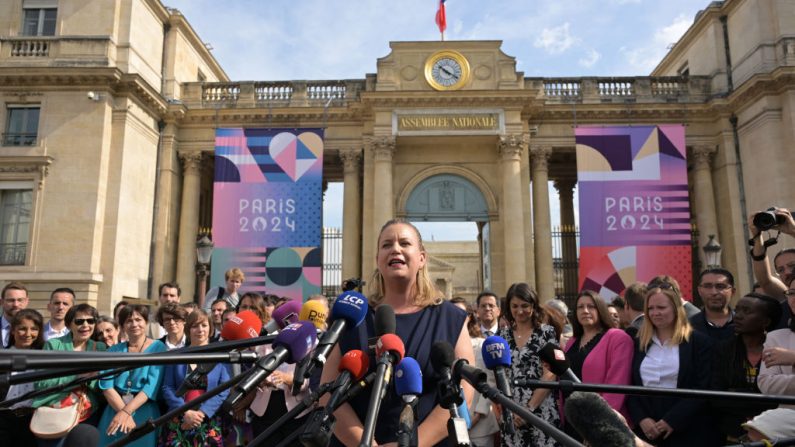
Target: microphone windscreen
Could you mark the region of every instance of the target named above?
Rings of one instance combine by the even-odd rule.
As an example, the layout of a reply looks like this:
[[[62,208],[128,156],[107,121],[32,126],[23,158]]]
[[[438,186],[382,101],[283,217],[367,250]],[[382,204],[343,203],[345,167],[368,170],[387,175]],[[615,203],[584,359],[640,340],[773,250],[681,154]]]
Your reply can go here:
[[[445,368],[451,368],[456,359],[454,349],[452,345],[445,341],[437,341],[431,346],[430,357],[434,370],[438,372]]]
[[[390,305],[382,304],[375,309],[374,326],[375,334],[379,337],[385,334],[394,334],[396,330],[396,319],[394,310]]]
[[[238,340],[254,338],[259,336],[262,328],[262,322],[257,314],[249,310],[245,310],[238,313],[234,316],[230,318],[225,322],[221,331],[221,337],[225,340]]]
[[[570,367],[570,362],[565,358],[565,353],[552,343],[548,343],[542,347],[539,352],[539,358],[549,364],[551,370],[555,375],[562,376]]]
[[[286,363],[294,363],[304,358],[311,349],[315,346],[317,338],[315,326],[312,323],[304,321],[300,321],[289,325],[281,330],[274,340],[272,345],[274,349],[281,346],[288,350],[289,354]]]
[[[386,352],[390,352],[396,356],[395,363],[400,362],[405,353],[405,348],[403,343],[399,336],[387,333],[381,336],[378,340],[375,347],[376,349],[376,356],[379,357]]]
[[[422,381],[422,374],[421,369],[417,361],[411,357],[404,357],[402,361],[397,365],[395,373],[395,385],[397,394],[401,396],[408,395],[413,395],[417,396],[421,395],[423,390]]]
[[[482,345],[482,357],[487,369],[493,370],[499,366],[510,367],[512,362],[511,351],[507,341],[501,337],[493,335],[487,338]]]
[[[332,307],[330,321],[341,319],[345,320],[348,324],[355,327],[361,324],[366,316],[369,308],[367,303],[367,299],[360,293],[353,291],[348,291],[338,296]]]
[[[304,303],[300,310],[299,319],[302,321],[308,321],[314,324],[315,328],[323,331],[326,327],[327,311],[327,307],[320,302],[315,300],[309,300]]]
[[[588,445],[604,447],[635,447],[635,436],[626,424],[608,404],[605,400],[595,393],[589,392],[574,392],[566,399],[564,408],[566,419],[580,434]]]
[[[299,313],[302,309],[300,301],[291,299],[283,303],[272,312],[272,317],[277,324],[280,330],[289,325],[305,318],[299,318]]]
[[[365,354],[362,350],[352,350],[343,355],[338,368],[339,372],[347,371],[351,373],[356,380],[360,380],[369,370],[369,356]]]

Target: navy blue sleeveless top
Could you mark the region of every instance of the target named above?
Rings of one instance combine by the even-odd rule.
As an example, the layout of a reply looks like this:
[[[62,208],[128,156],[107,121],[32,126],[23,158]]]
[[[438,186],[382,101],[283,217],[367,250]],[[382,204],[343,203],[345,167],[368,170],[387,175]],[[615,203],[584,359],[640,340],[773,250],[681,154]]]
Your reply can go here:
[[[405,355],[414,358],[418,363],[423,373],[423,393],[420,397],[417,407],[418,418],[421,423],[438,404],[436,393],[437,381],[430,359],[431,346],[434,342],[444,340],[455,346],[465,323],[466,315],[464,311],[447,301],[443,301],[441,305],[429,306],[415,313],[396,315],[396,333],[405,344]],[[397,441],[399,415],[403,406],[402,399],[396,393],[393,379],[381,405],[375,431],[375,440],[380,444]],[[339,344],[342,354],[355,349],[368,350],[368,341],[375,338],[374,321],[374,312],[371,308],[365,321],[355,330],[347,331],[342,335]],[[366,417],[371,391],[368,389],[349,402],[362,423]],[[376,361],[374,352],[370,351],[370,370],[374,372]],[[335,439],[332,445],[342,445]]]

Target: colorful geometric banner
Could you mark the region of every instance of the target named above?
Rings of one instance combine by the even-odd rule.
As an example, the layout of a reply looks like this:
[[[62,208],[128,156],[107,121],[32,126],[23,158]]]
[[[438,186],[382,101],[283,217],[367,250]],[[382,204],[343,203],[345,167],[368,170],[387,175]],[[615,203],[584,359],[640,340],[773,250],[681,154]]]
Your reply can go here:
[[[609,127],[579,127],[575,129],[577,158],[580,219],[580,289],[596,290],[608,301],[621,294],[628,285],[637,281],[647,282],[654,276],[666,274],[676,278],[686,299],[692,298],[691,245],[691,232],[684,125],[661,125],[657,126]]]
[[[320,292],[322,284],[321,275],[322,259],[320,247],[321,241],[323,144],[323,129],[259,129],[221,128],[216,130],[214,195],[213,200],[213,241],[215,245],[212,258],[211,285],[224,285],[224,273],[228,268],[239,267],[246,276],[241,292],[253,291],[301,299]]]

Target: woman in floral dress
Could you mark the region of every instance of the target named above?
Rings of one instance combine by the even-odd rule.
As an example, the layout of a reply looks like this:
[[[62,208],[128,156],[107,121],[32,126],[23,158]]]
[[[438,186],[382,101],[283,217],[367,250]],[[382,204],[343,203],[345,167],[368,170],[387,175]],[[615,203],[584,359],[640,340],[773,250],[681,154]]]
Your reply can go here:
[[[557,346],[557,338],[554,330],[551,326],[541,323],[544,316],[536,293],[527,283],[515,283],[509,289],[503,304],[503,313],[511,326],[500,330],[500,334],[508,343],[511,349],[512,362],[511,369],[511,379],[523,378],[528,379],[555,380],[554,374],[548,370],[543,368],[538,353],[545,344],[551,343]],[[561,425],[557,402],[549,389],[534,389],[515,387],[513,391],[513,401],[526,407],[536,415],[555,426]],[[502,433],[502,447],[549,447],[558,445],[555,440],[516,416],[513,417],[515,428],[513,435],[503,427]]]

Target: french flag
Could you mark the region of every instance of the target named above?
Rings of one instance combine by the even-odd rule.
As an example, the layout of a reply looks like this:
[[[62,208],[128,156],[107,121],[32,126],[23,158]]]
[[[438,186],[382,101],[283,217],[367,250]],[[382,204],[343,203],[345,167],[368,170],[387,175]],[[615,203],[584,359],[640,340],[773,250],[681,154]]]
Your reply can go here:
[[[437,12],[436,11],[435,21],[441,33],[443,33],[446,29],[446,22],[445,5],[445,0],[439,0],[439,4]]]

